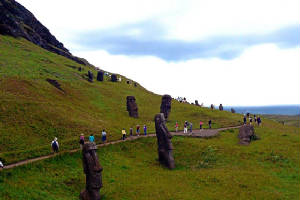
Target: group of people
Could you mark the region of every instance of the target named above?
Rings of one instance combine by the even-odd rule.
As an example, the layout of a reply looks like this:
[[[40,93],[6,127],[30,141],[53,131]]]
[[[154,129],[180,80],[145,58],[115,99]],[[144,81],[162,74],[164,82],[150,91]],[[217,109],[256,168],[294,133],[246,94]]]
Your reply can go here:
[[[193,129],[193,124],[191,122],[185,121],[184,124],[184,130],[183,128],[184,133],[188,133],[188,129],[191,134]],[[175,131],[178,132],[178,128],[179,128],[178,122],[176,122],[175,125]],[[210,119],[208,122],[209,129],[211,129],[212,125],[212,121]],[[199,122],[200,130],[204,129],[203,128],[203,122],[201,121]]]
[[[243,121],[244,125],[247,124],[247,116],[249,119],[249,124],[252,125],[253,121],[253,119],[254,117],[254,123],[258,123],[257,124],[259,127],[261,123],[262,122],[260,116],[253,115],[253,117],[253,118],[252,118],[250,114],[251,113],[246,113],[248,114],[244,114]]]
[[[126,138],[127,133],[126,132],[125,128],[123,128],[122,131],[122,140],[125,140]],[[139,136],[140,134],[140,125],[137,125],[136,128],[136,135]],[[145,124],[143,127],[143,131],[144,135],[147,135],[147,127]],[[130,127],[129,132],[130,136],[133,136],[133,129],[134,128]]]

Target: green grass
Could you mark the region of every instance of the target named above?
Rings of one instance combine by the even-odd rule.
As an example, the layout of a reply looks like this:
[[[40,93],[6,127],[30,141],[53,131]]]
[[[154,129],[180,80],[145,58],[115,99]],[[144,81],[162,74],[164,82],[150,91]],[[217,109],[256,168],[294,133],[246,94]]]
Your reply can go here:
[[[98,150],[99,159],[103,168],[103,187],[100,192],[104,199],[159,199],[163,200],[190,199],[278,199],[295,200],[299,199],[300,173],[299,129],[291,127],[287,128],[277,123],[267,122],[260,128],[256,127],[256,133],[261,139],[253,142],[248,146],[242,146],[238,144],[237,129],[222,132],[219,136],[209,139],[174,137],[172,141],[175,148],[174,155],[176,166],[175,170],[169,170],[160,165],[157,160],[157,147],[156,138],[144,138],[137,140],[103,147]],[[9,199],[78,199],[78,195],[85,185],[85,177],[82,169],[81,153],[66,154],[36,163],[0,172],[0,195],[4,200]]]
[[[148,91],[140,85],[136,87],[126,84],[127,77],[122,77],[122,83],[113,83],[109,81],[90,83],[83,78],[89,69],[96,75],[96,70],[80,65],[66,58],[49,52],[23,39],[17,39],[0,35],[0,152],[0,156],[6,164],[50,153],[50,143],[54,137],[58,137],[62,151],[71,149],[78,148],[78,138],[81,133],[87,135],[92,133],[96,135],[97,143],[102,129],[107,129],[109,141],[121,138],[121,129],[124,128],[128,131],[131,126],[147,124],[150,133],[154,131],[153,117],[160,111],[161,96]],[[214,128],[231,126],[240,124],[241,119],[240,115],[218,110],[211,110],[173,101],[171,114],[168,124],[169,129],[173,131],[176,120],[182,126],[185,120],[191,121],[196,128],[201,120],[205,122],[212,118]],[[139,111],[139,119],[130,118],[126,110],[126,98],[129,94],[135,96]],[[58,80],[65,93],[50,85],[46,80],[48,78]],[[82,73],[76,69],[80,66],[85,69]]]
[[[300,116],[298,115],[264,115],[265,118],[270,119],[276,121],[285,125],[291,126],[300,127]]]

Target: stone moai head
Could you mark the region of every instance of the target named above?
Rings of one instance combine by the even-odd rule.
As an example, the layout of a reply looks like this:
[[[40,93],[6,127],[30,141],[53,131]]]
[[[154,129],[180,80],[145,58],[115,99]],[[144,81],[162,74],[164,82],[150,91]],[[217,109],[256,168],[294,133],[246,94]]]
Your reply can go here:
[[[136,103],[136,100],[134,96],[127,96],[126,101],[127,99],[127,111],[129,112],[129,116],[131,117],[138,118],[138,107]]]
[[[97,76],[97,81],[103,81],[104,79],[104,72],[102,71],[98,71]]]
[[[112,74],[111,77],[111,81],[113,82],[117,82],[118,81],[117,76],[116,74]]]
[[[88,80],[89,82],[93,82],[93,73],[90,71],[88,71]]]
[[[91,199],[100,200],[100,195],[99,191],[102,186],[102,171],[103,169],[99,162],[98,157],[96,153],[96,148],[97,150],[96,144],[92,143],[85,143],[83,147],[82,153],[83,157],[83,164],[84,172],[86,175],[86,186],[85,190],[81,192],[80,197],[80,199],[85,200],[89,200]]]
[[[170,95],[163,95],[162,98],[161,106],[160,108],[160,112],[164,114],[165,119],[168,119],[169,115],[169,114],[171,111],[171,103],[172,99]]]

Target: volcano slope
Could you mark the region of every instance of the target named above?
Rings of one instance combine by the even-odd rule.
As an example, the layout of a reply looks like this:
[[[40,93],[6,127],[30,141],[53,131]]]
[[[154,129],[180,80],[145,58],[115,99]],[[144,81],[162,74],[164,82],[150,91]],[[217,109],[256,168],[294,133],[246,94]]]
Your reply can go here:
[[[96,137],[96,142],[100,142],[100,135],[103,128],[108,132],[108,141],[120,139],[122,127],[127,130],[131,127],[135,128],[136,124],[148,126],[148,132],[154,132],[153,116],[160,111],[161,96],[148,91],[140,85],[126,84],[127,78],[122,75],[122,82],[112,83],[107,76],[104,82],[88,82],[86,75],[89,69],[96,77],[96,70],[92,67],[81,65],[71,60],[45,50],[22,38],[17,39],[9,36],[0,35],[0,153],[0,159],[7,164],[51,153],[50,144],[54,137],[58,137],[62,151],[78,148],[78,138],[81,133],[87,135],[93,133]],[[175,121],[179,122],[181,130],[185,120],[192,122],[196,128],[200,120],[206,123],[210,118],[213,122],[213,128],[235,126],[241,123],[241,116],[224,111],[212,110],[178,102],[173,100],[170,118],[167,124],[170,130],[174,129]],[[128,95],[135,96],[139,111],[139,119],[130,118],[126,109],[126,99]],[[60,87],[58,88],[49,83],[47,79],[56,80]],[[78,71],[78,67],[82,67],[84,71]]]

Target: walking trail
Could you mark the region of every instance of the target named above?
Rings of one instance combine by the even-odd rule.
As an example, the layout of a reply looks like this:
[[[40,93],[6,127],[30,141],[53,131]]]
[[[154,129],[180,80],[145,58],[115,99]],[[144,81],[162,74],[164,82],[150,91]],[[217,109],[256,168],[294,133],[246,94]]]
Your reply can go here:
[[[233,126],[235,127],[230,127],[215,129],[204,129],[200,130],[200,129],[195,130],[194,129],[192,133],[183,133],[183,131],[173,132],[169,132],[174,136],[185,136],[190,137],[209,138],[218,135],[219,131],[221,131],[231,129],[235,129],[240,127],[242,126]],[[49,158],[54,157],[60,154],[69,152],[70,153],[76,152],[82,150],[80,149],[74,149],[67,151],[63,151],[57,154],[52,154],[35,158],[31,159],[29,159],[15,163],[10,164],[4,167],[3,169],[8,169],[23,165],[34,162],[42,160]],[[147,134],[149,135],[131,136],[129,137],[124,140],[117,140],[109,142],[98,144],[97,147],[107,146],[107,145],[119,143],[132,140],[135,140],[139,138],[150,137],[154,137],[157,135],[155,134]],[[0,171],[2,170],[0,167]]]

